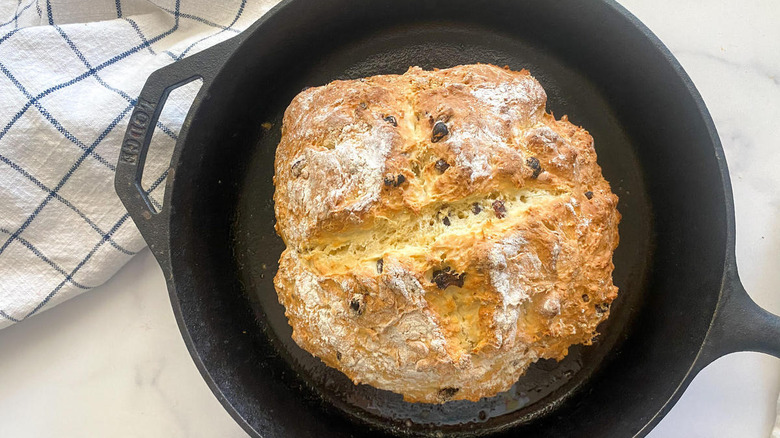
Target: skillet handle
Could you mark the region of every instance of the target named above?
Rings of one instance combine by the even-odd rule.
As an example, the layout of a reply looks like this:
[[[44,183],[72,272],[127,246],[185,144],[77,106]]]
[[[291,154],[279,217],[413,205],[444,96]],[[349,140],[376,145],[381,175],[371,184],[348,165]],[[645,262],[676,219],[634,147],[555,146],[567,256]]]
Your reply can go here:
[[[162,208],[158,211],[152,204],[147,192],[140,186],[147,154],[158,118],[170,92],[179,87],[198,79],[202,79],[203,83],[181,128],[171,161],[179,154],[185,141],[193,112],[204,98],[205,91],[222,68],[225,62],[242,40],[243,36],[239,35],[200,52],[192,55],[153,72],[148,78],[138,98],[122,143],[115,175],[115,190],[142,235],[158,258],[167,250],[167,226],[170,215],[169,196],[171,190],[166,190]],[[170,186],[175,174],[171,168],[168,175],[166,185]]]
[[[765,353],[780,358],[780,316],[772,314],[758,306],[749,296],[742,285],[737,272],[736,264],[732,258],[729,264],[725,278],[722,293],[697,363],[702,368],[716,359],[730,353],[742,351],[752,351]]]

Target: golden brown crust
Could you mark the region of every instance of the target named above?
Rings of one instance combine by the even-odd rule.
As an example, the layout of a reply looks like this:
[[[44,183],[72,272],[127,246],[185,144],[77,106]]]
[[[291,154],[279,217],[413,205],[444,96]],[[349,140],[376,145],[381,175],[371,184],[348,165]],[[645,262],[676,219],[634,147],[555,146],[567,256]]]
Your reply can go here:
[[[507,390],[537,358],[563,358],[572,344],[592,342],[597,324],[606,318],[617,290],[612,281],[612,254],[618,243],[618,200],[601,174],[590,134],[585,130],[545,113],[546,92],[530,74],[481,64],[431,71],[411,68],[407,73],[336,82],[301,92],[286,110],[275,166],[277,230],[287,244],[275,280],[280,302],[285,306],[296,343],[355,381],[404,394],[405,400],[436,403],[452,399],[476,400]]]

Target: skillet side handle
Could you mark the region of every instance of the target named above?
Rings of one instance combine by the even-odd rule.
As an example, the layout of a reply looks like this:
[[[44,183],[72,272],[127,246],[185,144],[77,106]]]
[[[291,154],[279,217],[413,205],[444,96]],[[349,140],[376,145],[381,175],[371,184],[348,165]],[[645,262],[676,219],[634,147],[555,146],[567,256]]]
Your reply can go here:
[[[140,186],[147,154],[157,121],[167,98],[171,91],[195,80],[202,79],[203,83],[181,128],[172,158],[172,164],[180,152],[190,123],[193,112],[204,98],[204,91],[222,68],[225,62],[241,42],[243,36],[239,35],[200,52],[175,62],[152,73],[148,78],[138,98],[122,143],[115,175],[114,183],[117,194],[144,238],[158,258],[165,252],[168,231],[167,226],[170,214],[169,191],[167,190],[162,208],[158,211],[152,204],[147,192]],[[167,184],[169,185],[175,176],[175,172],[169,172]]]
[[[182,79],[167,76],[168,70],[162,69],[156,71],[149,77],[140,94],[130,119],[122,144],[115,174],[115,188],[118,195],[144,237],[148,241],[159,224],[164,224],[169,212],[166,201],[160,212],[153,206],[146,190],[142,188],[141,182],[145,163],[152,136],[161,111],[170,92],[176,88],[199,78],[197,75]]]
[[[716,359],[730,353],[742,351],[752,351],[765,353],[780,358],[780,316],[771,313],[758,306],[749,296],[742,285],[737,272],[736,264],[732,260],[726,274],[723,287],[723,291],[700,355],[698,363],[702,368]]]

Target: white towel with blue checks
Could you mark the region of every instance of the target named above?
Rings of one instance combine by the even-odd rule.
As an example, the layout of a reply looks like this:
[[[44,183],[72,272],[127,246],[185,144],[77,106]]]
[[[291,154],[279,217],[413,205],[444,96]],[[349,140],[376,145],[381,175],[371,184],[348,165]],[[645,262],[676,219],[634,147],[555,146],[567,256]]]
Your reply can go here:
[[[148,75],[156,69],[238,34],[279,0],[15,0],[1,0],[0,5],[0,328],[20,321],[108,280],[145,244],[114,191],[113,178],[121,141],[132,107]],[[167,101],[155,132],[144,184],[154,202],[161,200],[169,155],[197,85],[178,88]]]

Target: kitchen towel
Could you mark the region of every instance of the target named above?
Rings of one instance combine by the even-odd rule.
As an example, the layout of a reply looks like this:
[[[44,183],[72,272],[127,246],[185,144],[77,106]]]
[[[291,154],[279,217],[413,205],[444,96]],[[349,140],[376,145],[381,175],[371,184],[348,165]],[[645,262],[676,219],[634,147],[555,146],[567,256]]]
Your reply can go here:
[[[227,0],[7,0],[0,2],[0,328],[13,324],[105,282],[146,245],[114,192],[113,179],[121,141],[137,97],[148,75],[157,69],[240,33],[279,0]],[[156,129],[142,185],[156,203],[161,201],[169,159],[179,129],[198,87],[197,82],[175,90],[168,99]]]

